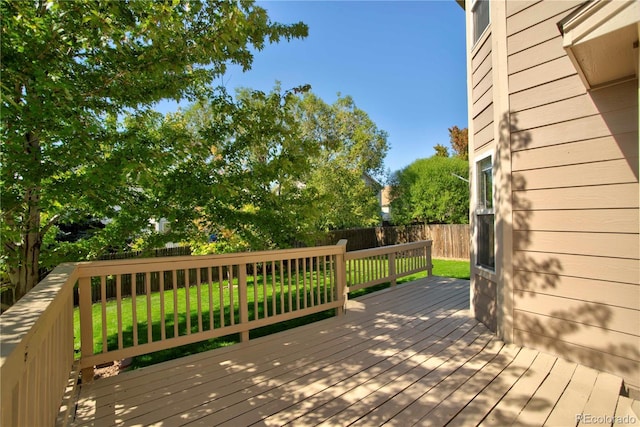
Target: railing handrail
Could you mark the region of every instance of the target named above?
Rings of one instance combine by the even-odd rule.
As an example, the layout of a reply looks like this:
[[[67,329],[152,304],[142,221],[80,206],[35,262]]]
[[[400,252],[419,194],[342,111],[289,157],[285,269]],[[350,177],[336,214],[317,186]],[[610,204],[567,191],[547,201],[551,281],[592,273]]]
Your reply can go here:
[[[383,255],[393,253],[399,250],[408,250],[421,248],[428,247],[432,246],[432,240],[425,240],[423,241],[413,242],[395,245],[388,246],[384,246],[380,247],[347,252],[345,256],[347,260],[351,260],[368,256]]]
[[[302,258],[313,255],[318,256],[336,254],[336,245],[305,248],[274,250],[221,254],[142,258],[136,258],[117,260],[102,260],[81,262],[77,263],[79,277],[95,276],[109,273],[102,273],[103,270],[114,269],[119,272],[124,271],[131,274],[149,271],[149,270],[162,271],[161,266],[155,270],[148,266],[162,265],[170,263],[173,269],[195,268],[227,265],[232,264],[249,264],[263,262],[279,261],[281,259],[289,259]],[[244,262],[234,262],[240,259]]]

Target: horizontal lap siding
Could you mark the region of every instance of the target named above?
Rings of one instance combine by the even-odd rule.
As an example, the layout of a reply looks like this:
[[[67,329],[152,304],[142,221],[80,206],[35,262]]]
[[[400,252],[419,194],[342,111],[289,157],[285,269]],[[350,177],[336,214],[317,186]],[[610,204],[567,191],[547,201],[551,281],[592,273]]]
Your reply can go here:
[[[507,32],[512,164],[513,249],[514,285],[514,337],[517,343],[555,352],[569,359],[620,375],[630,384],[640,386],[640,264],[638,160],[638,115],[637,80],[588,93],[563,49],[557,23],[582,2],[544,1],[530,4],[508,13]]]
[[[489,33],[475,48],[472,54],[472,97],[473,143],[474,151],[478,152],[492,143],[494,139],[493,120],[493,80],[491,46],[491,34]]]

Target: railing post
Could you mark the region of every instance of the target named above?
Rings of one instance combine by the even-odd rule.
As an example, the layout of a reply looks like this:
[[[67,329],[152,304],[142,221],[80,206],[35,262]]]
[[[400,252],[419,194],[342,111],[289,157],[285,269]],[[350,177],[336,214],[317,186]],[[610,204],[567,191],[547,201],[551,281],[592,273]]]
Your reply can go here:
[[[391,280],[391,285],[392,287],[397,285],[396,268],[396,254],[397,253],[393,252],[388,255],[389,269],[389,276]]]
[[[247,326],[249,320],[248,311],[247,279],[246,268],[246,264],[238,264],[238,289],[240,317],[240,324]],[[249,330],[245,328],[240,334],[241,342],[245,342],[249,341]]]
[[[81,357],[84,358],[93,355],[93,327],[92,318],[91,277],[80,277],[78,281],[79,302],[81,338]],[[94,366],[82,368],[81,372],[82,376],[82,383],[87,383],[93,381],[94,373]]]
[[[427,265],[427,277],[431,277],[432,275],[432,270],[433,266],[432,261],[432,241],[430,240],[426,242],[425,250],[425,254]]]
[[[342,304],[338,307],[337,314],[342,315],[346,312],[346,308],[348,296],[347,286],[346,285],[347,281],[346,262],[345,256],[346,252],[347,240],[342,238],[337,244],[341,251],[336,256],[336,273],[338,297]]]

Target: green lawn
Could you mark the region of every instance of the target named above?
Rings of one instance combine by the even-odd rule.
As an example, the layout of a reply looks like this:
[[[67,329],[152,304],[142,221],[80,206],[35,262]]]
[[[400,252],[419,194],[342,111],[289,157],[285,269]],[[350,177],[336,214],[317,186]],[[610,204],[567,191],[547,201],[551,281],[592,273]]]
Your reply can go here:
[[[189,290],[189,306],[187,310],[187,291],[179,287],[175,303],[172,289],[164,292],[165,336],[169,338],[175,336],[174,321],[174,309],[177,308],[178,334],[185,335],[188,325],[185,313],[189,312],[190,330],[197,333],[200,321],[204,330],[209,330],[212,322],[214,328],[221,328],[223,320],[226,326],[231,322],[231,295],[226,287],[223,297],[222,320],[220,304],[219,289],[215,285],[210,298],[208,285],[204,284],[199,289],[192,285]],[[275,281],[269,274],[265,281],[262,276],[257,276],[257,286],[253,287],[253,277],[248,278],[248,292],[249,320],[264,318],[266,313],[271,316],[282,311],[289,311],[289,294],[286,275],[282,280],[286,286],[280,287],[280,278],[277,274]],[[235,334],[136,357],[131,365],[134,369],[183,356],[229,345],[239,342],[239,334]],[[154,341],[161,339],[161,300],[160,291],[151,294],[149,307],[146,295],[138,295],[135,300],[137,326],[136,331],[139,344],[146,343],[148,338],[147,317],[150,311],[152,328],[152,337]],[[250,338],[255,338],[334,316],[335,310],[326,311],[250,331]],[[469,279],[470,275],[469,262],[434,259],[433,275]],[[133,301],[132,297],[122,298],[121,313],[123,328],[122,340],[125,347],[132,345],[134,340]],[[111,350],[118,348],[117,319],[117,306],[114,300],[106,303],[107,311],[107,348]],[[101,304],[93,304],[92,311],[94,330],[94,350],[97,354],[102,351],[102,338],[101,334],[102,316]],[[295,287],[291,292],[291,309],[304,308],[306,298],[307,304],[311,304],[310,293],[296,292]],[[314,275],[313,295],[316,300],[325,301],[324,283],[321,277]],[[74,311],[74,331],[76,351],[80,348],[79,312],[77,307]],[[365,294],[389,287],[388,283],[350,293],[349,298],[356,298]],[[233,297],[234,321],[238,323],[238,289],[234,287]],[[397,280],[399,284],[426,277],[426,271]],[[198,319],[197,302],[199,298],[201,302],[202,319]],[[213,319],[210,318],[210,301],[212,305]],[[330,300],[330,291],[326,298]]]

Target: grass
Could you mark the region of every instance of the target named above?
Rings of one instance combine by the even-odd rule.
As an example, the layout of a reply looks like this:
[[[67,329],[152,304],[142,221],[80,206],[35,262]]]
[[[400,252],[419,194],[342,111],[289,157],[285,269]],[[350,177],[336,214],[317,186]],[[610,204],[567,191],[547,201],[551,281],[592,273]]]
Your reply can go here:
[[[229,325],[231,321],[231,296],[227,287],[224,293],[221,307],[217,285],[212,288],[213,292],[210,299],[208,286],[204,285],[199,288],[191,286],[189,290],[189,306],[187,310],[187,291],[183,288],[179,288],[174,302],[173,290],[164,291],[165,337],[170,338],[175,336],[174,321],[174,308],[177,308],[178,333],[181,337],[188,330],[186,312],[190,313],[189,320],[191,332],[198,332],[199,320],[196,302],[201,299],[202,321],[203,330],[209,330],[213,322],[213,328],[220,328],[222,324]],[[153,341],[161,340],[161,298],[159,292],[153,292],[148,306],[146,295],[138,295],[135,300],[137,322],[133,320],[133,299],[129,297],[122,299],[121,310],[123,329],[122,340],[125,347],[132,346],[136,334],[139,344],[146,343],[148,338],[147,317],[150,312],[152,328],[151,334]],[[280,287],[280,279],[268,275],[267,277],[257,276],[256,289],[253,285],[253,277],[248,278],[248,303],[250,320],[264,318],[266,313],[271,316],[277,313],[290,311],[288,286]],[[239,342],[239,334],[226,336],[135,357],[132,363],[133,369],[188,355],[226,346]],[[251,339],[325,319],[335,315],[335,309],[325,311],[256,329],[250,332]],[[433,259],[433,275],[466,279],[470,278],[470,266],[468,261]],[[107,313],[107,349],[113,350],[118,348],[117,320],[117,306],[114,300],[106,303]],[[94,353],[101,353],[103,347],[101,334],[102,318],[101,304],[93,304],[92,311],[94,330]],[[349,298],[356,298],[389,287],[389,282],[379,285],[351,292]],[[309,294],[298,294],[292,289],[292,309],[303,308],[306,295],[307,303],[311,303]],[[80,346],[79,313],[77,307],[74,311],[74,325],[75,347],[78,355]],[[320,302],[324,302],[325,295],[321,278],[314,276],[313,292],[317,300],[319,287]],[[238,288],[234,287],[233,297],[234,321],[238,323]],[[426,271],[401,278],[397,283],[403,283],[426,277]],[[288,282],[286,276],[281,278],[284,283]],[[215,315],[210,319],[210,310]],[[135,333],[133,327],[137,323]],[[255,302],[257,297],[257,308]]]

